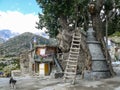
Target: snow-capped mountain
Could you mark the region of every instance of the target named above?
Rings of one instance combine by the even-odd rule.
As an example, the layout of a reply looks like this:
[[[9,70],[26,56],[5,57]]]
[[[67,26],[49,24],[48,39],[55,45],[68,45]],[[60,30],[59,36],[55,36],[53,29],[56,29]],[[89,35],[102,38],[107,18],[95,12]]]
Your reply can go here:
[[[0,30],[0,41],[3,42],[7,41],[9,38],[13,38],[15,36],[20,35],[20,34],[16,32],[12,32],[12,30],[4,29],[2,30]],[[48,39],[49,37],[47,36],[49,35],[43,32],[41,32],[35,33],[37,32],[33,33],[34,34],[41,36]]]
[[[49,37],[47,33],[43,32],[36,32],[38,33],[35,32],[34,34],[41,36],[47,39],[49,39]]]
[[[19,34],[17,33],[12,33],[11,30],[3,29],[5,30],[0,30],[0,38],[4,39],[5,41],[9,39],[10,38],[14,37],[15,36]]]

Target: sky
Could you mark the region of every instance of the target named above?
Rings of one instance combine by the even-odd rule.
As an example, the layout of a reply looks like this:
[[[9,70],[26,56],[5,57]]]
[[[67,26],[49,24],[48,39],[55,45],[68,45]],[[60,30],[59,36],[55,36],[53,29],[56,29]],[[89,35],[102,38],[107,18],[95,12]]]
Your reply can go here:
[[[42,34],[40,33],[44,33],[45,29],[43,30],[39,30],[34,27],[37,26],[36,23],[37,22],[39,21],[38,14],[39,13],[41,13],[42,12],[38,5],[37,4],[36,0],[0,0],[0,30],[7,29],[13,31],[11,32],[16,32],[21,34],[22,33],[27,32],[38,33]]]

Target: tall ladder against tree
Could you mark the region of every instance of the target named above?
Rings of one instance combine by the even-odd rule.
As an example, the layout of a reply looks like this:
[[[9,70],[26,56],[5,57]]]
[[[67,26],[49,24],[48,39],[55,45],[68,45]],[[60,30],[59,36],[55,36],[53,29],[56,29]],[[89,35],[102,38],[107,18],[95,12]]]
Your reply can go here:
[[[72,41],[69,54],[66,66],[64,73],[64,79],[65,81],[69,79],[70,80],[72,80],[72,84],[76,83],[75,82],[75,81],[77,70],[78,59],[80,50],[81,39],[81,35],[80,31],[78,31],[74,33],[72,39]]]

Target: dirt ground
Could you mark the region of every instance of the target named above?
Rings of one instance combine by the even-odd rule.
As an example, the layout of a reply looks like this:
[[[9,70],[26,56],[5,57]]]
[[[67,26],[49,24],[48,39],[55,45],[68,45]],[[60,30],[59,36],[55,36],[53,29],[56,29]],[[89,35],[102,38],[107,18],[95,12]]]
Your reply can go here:
[[[91,81],[83,80],[78,77],[76,81],[75,85],[71,85],[71,83],[67,82],[69,83],[65,83],[62,78],[56,79],[49,77],[51,76],[40,77],[36,76],[32,77],[29,76],[25,77],[15,77],[15,78],[17,81],[16,85],[16,89],[11,88],[9,85],[9,78],[0,78],[0,90],[120,90],[120,67],[115,67],[114,70],[116,71],[117,75],[115,77],[107,79],[103,79],[96,81]]]

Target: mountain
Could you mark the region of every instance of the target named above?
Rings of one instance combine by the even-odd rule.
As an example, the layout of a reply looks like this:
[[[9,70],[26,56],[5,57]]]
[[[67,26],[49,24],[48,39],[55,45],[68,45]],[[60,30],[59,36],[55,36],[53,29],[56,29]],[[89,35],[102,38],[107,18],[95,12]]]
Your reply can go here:
[[[3,40],[8,40],[8,39],[13,37],[19,34],[17,33],[12,33],[11,30],[3,29],[5,30],[0,30],[0,38],[5,39]]]
[[[2,38],[0,38],[0,44],[4,43],[6,41]]]
[[[42,32],[35,32],[34,34],[41,36],[48,39],[49,38],[48,33]]]
[[[28,50],[30,50],[31,45],[33,45],[33,41],[36,41],[37,44],[46,44],[44,43],[48,44],[49,42],[49,40],[40,36],[27,32],[22,34],[21,34],[12,38],[11,38],[4,43],[0,46],[0,55],[4,55],[2,54],[9,55],[18,55],[22,52]]]

